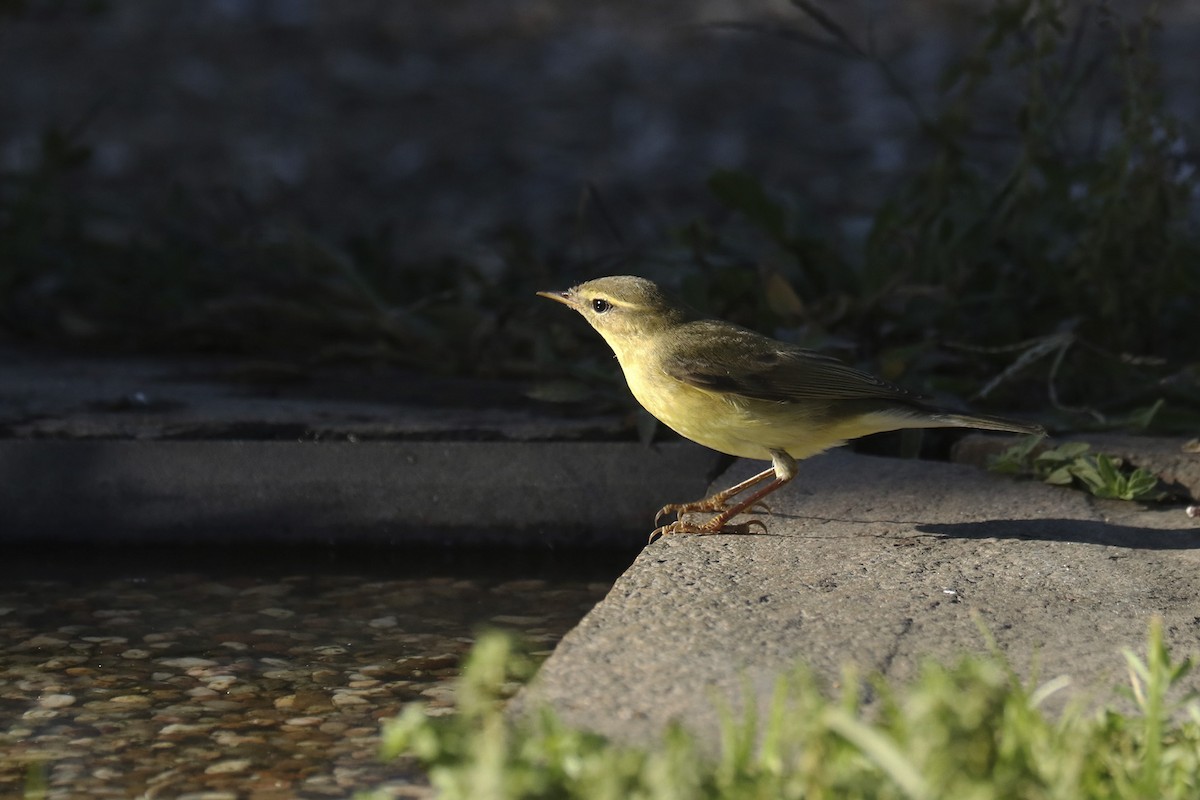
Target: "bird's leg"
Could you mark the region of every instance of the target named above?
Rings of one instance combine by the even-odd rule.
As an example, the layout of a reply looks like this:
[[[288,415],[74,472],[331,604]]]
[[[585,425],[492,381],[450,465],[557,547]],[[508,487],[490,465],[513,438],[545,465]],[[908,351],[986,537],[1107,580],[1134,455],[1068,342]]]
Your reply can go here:
[[[734,525],[729,525],[729,520],[746,510],[751,509],[765,497],[792,480],[796,473],[796,461],[782,450],[771,450],[773,467],[737,485],[694,504],[683,504],[682,512],[700,510],[720,511],[715,516],[702,523],[692,523],[681,519],[655,529],[650,536],[650,542],[658,537],[679,533],[693,533],[702,534],[725,533],[745,534],[750,532],[753,525],[757,524],[765,531],[767,526],[758,519]],[[766,479],[772,475],[774,479],[764,487],[733,505],[728,505],[728,499]],[[720,500],[716,508],[710,508],[714,501]],[[702,508],[694,507],[704,503]]]
[[[771,467],[752,477],[733,486],[697,501],[675,504],[667,504],[658,511],[655,517],[656,525],[663,515],[672,514],[681,515],[685,513],[696,512],[710,512],[715,513],[722,512],[729,508],[729,502],[733,497],[775,475],[775,468]]]

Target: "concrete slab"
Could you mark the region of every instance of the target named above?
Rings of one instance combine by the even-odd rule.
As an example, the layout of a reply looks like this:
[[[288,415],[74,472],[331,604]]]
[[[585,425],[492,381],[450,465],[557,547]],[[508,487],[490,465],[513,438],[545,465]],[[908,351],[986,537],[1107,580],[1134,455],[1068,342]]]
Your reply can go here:
[[[685,441],[653,446],[615,442],[458,442],[372,441],[367,442],[0,440],[0,542],[101,541],[112,543],[353,542],[440,544],[598,545],[635,547],[645,540],[663,497],[693,497],[702,494],[717,462],[716,454]]]
[[[719,455],[686,441],[647,446],[628,441],[628,425],[616,414],[555,414],[556,406],[531,402],[521,383],[431,378],[390,370],[315,368],[300,373],[272,365],[217,359],[87,358],[0,350],[0,541],[98,541],[112,543],[324,542],[487,543],[639,546],[652,526],[652,516],[668,496],[699,496],[722,463]]]
[[[671,537],[648,546],[600,604],[561,643],[516,707],[518,711],[547,701],[570,723],[626,742],[644,742],[657,736],[670,720],[680,720],[711,744],[716,732],[715,696],[737,703],[747,685],[763,703],[779,673],[802,661],[832,683],[846,661],[893,679],[909,679],[925,657],[946,660],[987,649],[972,617],[977,614],[1021,674],[1072,678],[1067,695],[1110,697],[1109,688],[1123,680],[1122,647],[1140,648],[1153,614],[1164,617],[1167,638],[1176,656],[1200,651],[1200,524],[1177,507],[1154,511],[1037,483],[1017,482],[962,465],[876,458],[839,451],[802,462],[796,483],[774,496],[768,535]],[[741,462],[720,484],[750,475],[759,465]],[[1191,675],[1188,687],[1200,690],[1200,675]]]
[[[489,542],[639,545],[650,529],[652,513],[666,501],[699,497],[723,462],[719,455],[681,440],[648,448],[628,441],[628,420],[617,414],[555,413],[563,406],[530,401],[527,383],[415,376],[396,369],[304,367],[217,358],[97,358],[0,348],[0,541],[38,540],[123,542],[309,541]],[[1178,442],[1157,441],[1159,461],[1178,485],[1200,487],[1200,455],[1180,451]]]

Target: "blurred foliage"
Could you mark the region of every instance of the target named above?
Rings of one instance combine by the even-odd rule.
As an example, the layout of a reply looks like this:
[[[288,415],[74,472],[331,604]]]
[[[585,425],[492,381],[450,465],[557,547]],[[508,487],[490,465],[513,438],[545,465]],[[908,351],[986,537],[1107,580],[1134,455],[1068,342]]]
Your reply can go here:
[[[875,358],[888,378],[914,372],[930,391],[977,398],[992,395],[1004,406],[1049,404],[1069,426],[1113,424],[1134,407],[1173,405],[1155,424],[1195,426],[1200,403],[1194,321],[1200,302],[1200,184],[1179,124],[1166,114],[1151,46],[1157,23],[1152,9],[1133,21],[1122,19],[1105,3],[1072,4],[1056,0],[996,0],[985,13],[978,45],[944,71],[936,109],[926,112],[889,66],[810,0],[792,0],[806,21],[790,39],[874,63],[914,113],[929,157],[877,211],[861,240],[838,241],[826,232],[836,226],[809,213],[802,196],[773,195],[755,178],[731,171],[714,174],[709,189],[767,239],[748,246],[697,225],[684,233],[711,291],[692,291],[702,305],[732,304],[724,311],[785,338],[838,345],[846,335]],[[1015,107],[997,109],[997,98],[1019,85]]]
[[[859,227],[820,215],[801,190],[786,193],[747,173],[717,171],[708,182],[710,193],[734,215],[719,224],[697,219],[651,252],[629,253],[596,191],[584,192],[579,220],[594,219],[616,246],[592,255],[530,239],[517,230],[499,231],[487,249],[434,262],[405,263],[402,229],[385,227],[330,239],[296,223],[271,219],[240,196],[177,192],[172,203],[148,211],[99,194],[88,180],[87,119],[44,132],[33,167],[0,175],[0,338],[95,350],[242,353],[308,363],[352,360],[398,364],[424,371],[551,379],[533,392],[547,400],[578,401],[582,384],[601,385],[601,401],[629,403],[603,343],[577,319],[557,309],[538,310],[532,292],[567,284],[562,272],[593,275],[634,272],[669,283],[699,309],[795,342],[821,347],[936,396],[1043,410],[1049,422],[1071,427],[1123,425],[1149,408],[1157,430],[1196,426],[1200,395],[1194,320],[1200,301],[1199,185],[1180,126],[1165,113],[1152,47],[1154,13],[1126,20],[1102,2],[994,0],[980,17],[977,43],[947,68],[929,110],[888,62],[810,0],[797,0],[796,41],[876,66],[917,122],[911,170]],[[0,8],[17,15],[58,6],[10,0]]]
[[[218,352],[294,359],[305,363],[353,360],[396,363],[433,371],[490,374],[529,374],[538,331],[518,324],[501,336],[497,332],[543,282],[529,271],[500,265],[489,272],[482,265],[448,257],[438,264],[396,265],[397,233],[386,228],[333,243],[293,226],[279,227],[263,221],[239,195],[201,196],[176,191],[169,205],[146,213],[92,200],[81,173],[91,156],[78,127],[43,134],[37,166],[25,173],[0,176],[0,337],[55,344],[75,349],[150,352]],[[519,236],[501,242],[499,258],[526,259]]]

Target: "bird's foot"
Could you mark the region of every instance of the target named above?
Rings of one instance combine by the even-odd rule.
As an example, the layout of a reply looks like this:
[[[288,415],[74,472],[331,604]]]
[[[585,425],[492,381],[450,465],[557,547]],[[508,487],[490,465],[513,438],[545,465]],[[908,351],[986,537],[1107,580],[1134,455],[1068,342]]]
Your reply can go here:
[[[656,525],[664,515],[675,514],[677,519],[681,519],[683,514],[697,512],[718,514],[736,507],[729,503],[729,498],[721,496],[725,493],[719,493],[710,497],[697,501],[675,504],[668,504],[662,507],[656,514],[654,520]],[[758,502],[746,509],[744,513],[771,513],[771,509],[766,503]]]
[[[648,544],[654,542],[657,538],[677,534],[698,534],[702,535],[721,534],[746,535],[753,533],[753,528],[756,524],[764,534],[767,530],[766,525],[760,520],[754,519],[739,523],[720,522],[721,516],[716,516],[702,523],[696,523],[684,520],[678,520],[657,528],[649,535]]]

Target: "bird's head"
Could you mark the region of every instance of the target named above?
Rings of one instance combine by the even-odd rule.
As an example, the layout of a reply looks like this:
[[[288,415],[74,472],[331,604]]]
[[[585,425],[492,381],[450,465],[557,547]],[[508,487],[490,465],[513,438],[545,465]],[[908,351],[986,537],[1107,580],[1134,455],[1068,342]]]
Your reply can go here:
[[[688,318],[689,314],[686,309],[667,295],[652,281],[637,276],[609,276],[588,281],[561,292],[538,292],[538,295],[560,302],[577,311],[601,334],[617,354],[621,355],[624,347],[637,345],[648,337],[667,329]]]

